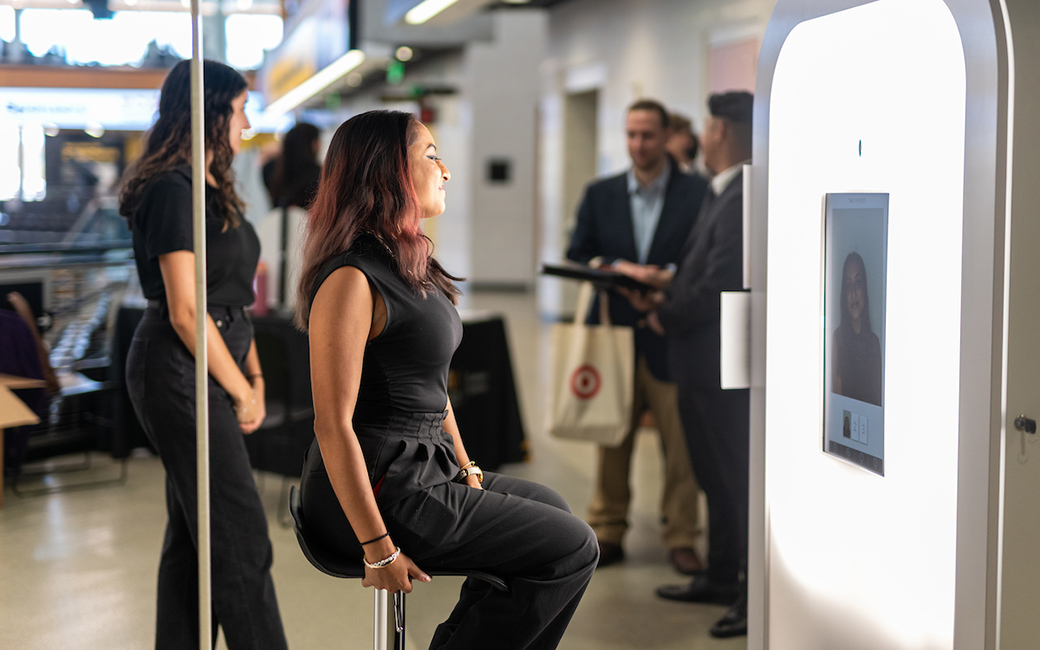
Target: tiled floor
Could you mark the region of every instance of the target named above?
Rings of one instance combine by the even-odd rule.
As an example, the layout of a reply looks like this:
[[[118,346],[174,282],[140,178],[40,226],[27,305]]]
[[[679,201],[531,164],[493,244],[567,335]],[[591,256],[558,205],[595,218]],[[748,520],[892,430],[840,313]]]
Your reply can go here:
[[[132,458],[125,485],[20,498],[8,490],[0,516],[0,648],[137,650],[151,647],[154,627],[155,573],[165,519],[162,468],[157,458],[142,456]],[[659,453],[655,435],[648,431],[640,435],[634,467],[633,527],[626,541],[627,561],[597,572],[560,648],[575,650],[689,650],[746,648],[745,639],[713,640],[706,632],[725,608],[664,602],[652,594],[657,585],[684,580],[669,568],[658,534]],[[372,593],[357,582],[332,579],[311,568],[301,553],[291,530],[278,525],[282,481],[276,476],[261,476],[260,487],[267,508],[275,556],[273,573],[290,648],[366,648],[371,646]],[[546,348],[548,327],[538,318],[534,295],[481,293],[466,299],[462,306],[505,313],[531,453],[530,462],[507,466],[503,471],[549,484],[567,498],[577,512],[583,512],[590,493],[593,453],[588,445],[550,439],[540,430],[548,352]],[[431,585],[418,585],[408,600],[408,649],[426,648],[435,625],[450,613],[459,579],[437,578]],[[105,458],[95,457],[94,468],[83,473],[54,475],[50,480],[69,482],[115,474],[118,468]]]

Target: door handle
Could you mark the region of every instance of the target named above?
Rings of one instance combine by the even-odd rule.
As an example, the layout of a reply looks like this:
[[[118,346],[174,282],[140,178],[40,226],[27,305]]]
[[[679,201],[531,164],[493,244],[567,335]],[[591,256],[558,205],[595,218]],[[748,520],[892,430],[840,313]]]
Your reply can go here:
[[[1035,420],[1024,415],[1017,416],[1013,423],[1016,430],[1030,434],[1036,434],[1037,428],[1037,424]]]

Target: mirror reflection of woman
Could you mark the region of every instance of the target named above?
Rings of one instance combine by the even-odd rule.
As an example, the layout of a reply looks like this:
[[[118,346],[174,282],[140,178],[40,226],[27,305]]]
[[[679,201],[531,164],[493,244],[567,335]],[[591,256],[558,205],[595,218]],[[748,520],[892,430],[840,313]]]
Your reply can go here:
[[[124,175],[120,211],[130,224],[138,276],[148,306],[134,334],[126,364],[127,388],[136,413],[166,470],[166,502],[168,521],[159,564],[155,646],[157,650],[199,647],[197,551],[195,345],[196,300],[191,153],[190,60],[175,65],[162,85],[158,119],[147,136],[143,154]],[[207,282],[207,367],[209,375],[209,428],[213,627],[214,643],[219,625],[230,649],[283,650],[287,647],[270,570],[273,556],[265,517],[242,436],[257,431],[265,417],[263,376],[246,306],[255,300],[252,283],[259,255],[259,242],[251,225],[243,217],[243,204],[236,191],[232,163],[240,148],[242,131],[251,127],[245,113],[248,84],[241,74],[221,62],[204,61]]]
[[[159,118],[147,136],[144,153],[125,173],[121,209],[130,224],[138,277],[149,306],[134,333],[127,358],[127,386],[136,414],[166,469],[166,530],[159,562],[155,649],[199,648],[199,601],[196,475],[196,359],[196,293],[192,223],[190,61],[181,61],[166,77],[159,100]],[[229,649],[286,650],[286,640],[270,570],[272,558],[267,522],[241,435],[255,432],[265,417],[263,377],[247,306],[254,302],[253,279],[261,247],[252,226],[243,217],[231,164],[241,144],[241,132],[251,126],[245,115],[248,82],[225,64],[207,60],[204,64],[206,160],[207,349],[209,377],[209,427],[213,626],[220,626]]]
[[[867,279],[864,261],[858,253],[852,252],[846,257],[843,268],[840,303],[841,307],[841,318],[839,326],[834,333],[832,353],[832,389],[834,393],[879,406],[882,406],[882,358],[880,342],[871,325]]]

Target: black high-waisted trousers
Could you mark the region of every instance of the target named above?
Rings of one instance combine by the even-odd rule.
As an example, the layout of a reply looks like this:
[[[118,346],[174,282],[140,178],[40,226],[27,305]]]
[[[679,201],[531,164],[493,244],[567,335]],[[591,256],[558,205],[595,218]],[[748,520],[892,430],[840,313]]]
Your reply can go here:
[[[391,538],[421,569],[477,569],[504,578],[511,591],[504,593],[475,578],[465,580],[459,600],[450,617],[438,627],[430,646],[431,650],[494,648],[498,650],[556,649],[599,561],[596,536],[585,522],[574,516],[565,500],[549,488],[517,478],[486,472],[482,491],[452,481],[428,488],[380,509]],[[330,486],[317,444],[312,444],[305,465],[301,488],[304,518],[325,546],[342,549],[345,555],[359,559],[364,554]]]
[[[195,366],[194,358],[177,335],[162,309],[149,307],[136,331],[128,354],[126,372],[128,392],[142,426],[161,457],[166,473],[166,499],[168,521],[159,564],[156,646],[157,650],[198,648],[198,623]],[[220,625],[231,650],[287,648],[270,571],[273,556],[264,514],[230,396],[210,377],[209,386],[211,523],[213,634]],[[252,339],[252,327],[242,308],[210,307],[209,311],[233,357],[242,367]]]

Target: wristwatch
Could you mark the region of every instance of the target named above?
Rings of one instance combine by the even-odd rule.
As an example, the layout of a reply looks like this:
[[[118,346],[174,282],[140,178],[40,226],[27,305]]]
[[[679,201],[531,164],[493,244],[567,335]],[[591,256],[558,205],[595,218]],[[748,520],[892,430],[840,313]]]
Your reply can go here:
[[[476,475],[478,478],[478,483],[482,484],[483,480],[483,473],[479,466],[472,463],[459,470],[455,478],[455,482],[463,482],[469,475]]]

